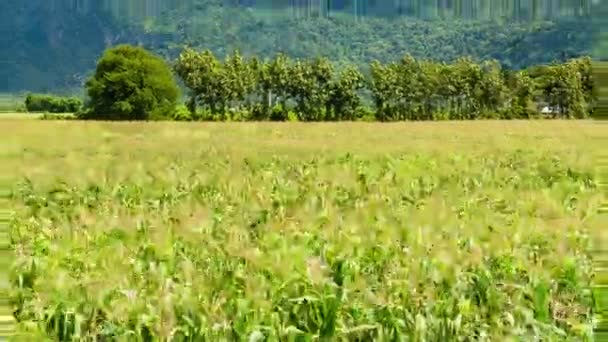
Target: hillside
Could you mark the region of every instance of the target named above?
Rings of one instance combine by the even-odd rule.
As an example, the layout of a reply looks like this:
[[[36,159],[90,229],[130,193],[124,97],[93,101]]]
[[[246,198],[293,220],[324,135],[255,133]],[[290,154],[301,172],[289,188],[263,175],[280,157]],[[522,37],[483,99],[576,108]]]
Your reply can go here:
[[[375,16],[356,18],[347,15],[302,17],[269,14],[263,10],[207,4],[188,10],[165,11],[154,20],[148,19],[137,25],[127,25],[128,20],[119,20],[107,12],[97,11],[71,11],[60,8],[51,8],[38,1],[32,1],[27,5],[0,5],[4,29],[10,39],[0,40],[0,80],[0,92],[65,90],[78,87],[105,47],[118,43],[139,43],[168,58],[174,58],[184,45],[210,49],[220,57],[238,48],[244,55],[271,56],[280,51],[294,57],[325,56],[334,61],[347,61],[362,65],[374,60],[387,61],[397,59],[408,53],[415,57],[443,61],[450,61],[465,55],[478,59],[494,58],[509,68],[519,68],[535,64],[561,61],[590,53],[591,30],[583,18],[559,19],[531,23],[519,21],[459,20],[426,20],[405,16],[389,18]]]

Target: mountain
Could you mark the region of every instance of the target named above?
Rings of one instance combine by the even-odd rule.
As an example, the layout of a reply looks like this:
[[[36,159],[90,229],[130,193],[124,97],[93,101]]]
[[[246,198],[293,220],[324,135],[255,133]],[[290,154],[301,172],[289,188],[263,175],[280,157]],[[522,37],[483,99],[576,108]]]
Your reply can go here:
[[[327,11],[314,11],[323,7],[321,0],[291,1],[291,6],[278,6],[268,1],[262,3],[215,0],[172,0],[176,6],[160,6],[161,1],[150,0],[156,7],[134,6],[144,0],[102,1],[31,0],[27,1],[5,0],[0,5],[0,21],[3,34],[0,43],[0,92],[35,91],[66,91],[78,89],[105,48],[120,43],[142,44],[168,59],[174,58],[185,45],[209,49],[221,57],[237,48],[245,55],[269,57],[281,51],[293,57],[325,56],[338,63],[345,62],[365,65],[373,60],[385,61],[396,60],[408,53],[415,57],[447,62],[463,56],[470,56],[476,59],[497,59],[508,68],[520,68],[541,63],[548,63],[589,54],[592,49],[592,28],[586,15],[539,16],[539,20],[521,20],[522,13],[530,13],[530,8],[520,5],[519,13],[505,8],[514,15],[476,16],[463,20],[452,14],[474,13],[475,7],[462,6],[462,1],[438,1],[443,7],[404,7],[403,15],[382,15],[395,12],[383,8],[370,6],[349,14],[358,1],[342,7],[332,7]],[[540,13],[552,13],[540,7]],[[409,5],[421,2],[410,1]]]

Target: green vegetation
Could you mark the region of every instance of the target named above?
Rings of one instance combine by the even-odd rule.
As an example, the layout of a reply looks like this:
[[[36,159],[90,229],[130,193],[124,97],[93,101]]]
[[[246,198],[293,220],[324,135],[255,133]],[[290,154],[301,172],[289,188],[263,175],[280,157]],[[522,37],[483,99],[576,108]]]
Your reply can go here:
[[[595,90],[597,101],[596,109],[593,116],[598,119],[602,119],[604,120],[608,119],[608,62],[597,62],[593,64],[593,77],[595,81]]]
[[[44,120],[74,120],[79,118],[78,115],[80,113],[76,113],[56,114],[44,113],[38,117],[39,119]]]
[[[460,58],[451,64],[415,59],[411,54],[391,63],[373,62],[363,70],[351,63],[333,63],[326,58],[292,59],[281,53],[272,59],[244,58],[237,49],[222,61],[209,50],[199,51],[186,47],[173,63],[173,71],[187,90],[186,104],[178,106],[180,92],[170,68],[164,60],[143,48],[124,44],[107,50],[98,63],[95,73],[86,83],[87,100],[82,112],[80,99],[29,94],[24,105],[29,111],[76,112],[80,119],[115,120],[163,120],[192,121],[196,120],[241,121],[371,121],[500,119],[559,118],[586,118],[597,108],[598,90],[592,72],[591,58],[585,57],[548,65],[539,65],[518,71],[503,69],[495,59],[478,63],[469,58]]]
[[[10,295],[11,291],[10,272],[13,266],[14,254],[11,248],[10,237],[10,231],[9,224],[11,216],[10,187],[6,179],[5,173],[0,174],[0,339],[5,340],[14,332],[15,325],[12,308],[10,304]]]
[[[61,97],[45,94],[28,94],[24,100],[25,107],[28,112],[37,112],[60,113],[74,113],[80,111],[83,102],[78,98],[74,97]]]
[[[257,341],[510,341],[545,340],[588,341],[607,296],[591,286],[605,283],[598,242],[606,226],[600,212],[606,194],[594,164],[608,142],[605,127],[587,120],[516,120],[541,118],[578,119],[606,117],[606,70],[588,56],[601,50],[599,24],[587,25],[595,5],[588,1],[576,2],[502,1],[394,1],[395,16],[387,2],[305,0],[278,9],[273,0],[259,1],[254,9],[242,7],[243,1],[193,0],[185,7],[168,0],[152,9],[140,7],[149,1],[0,1],[0,20],[9,39],[0,43],[0,91],[34,94],[0,96],[1,123],[0,182],[2,206],[16,213],[0,212],[0,246],[0,303],[0,339],[15,328],[18,340]],[[100,121],[291,121],[287,123],[108,122]],[[395,123],[401,121],[478,120],[484,121]],[[131,21],[134,9],[147,15],[142,21]]]
[[[99,61],[94,76],[86,82],[88,101],[86,109],[80,117],[85,119],[118,120],[144,120],[167,117],[174,112],[179,95],[179,89],[174,80],[170,69],[163,60],[140,47],[135,47],[127,45],[121,45],[107,50]]]
[[[272,59],[244,58],[237,49],[221,62],[210,50],[198,51],[191,48],[184,49],[173,64],[173,71],[188,91],[188,98],[184,106],[177,106],[180,91],[167,64],[159,57],[141,47],[136,47],[124,44],[107,50],[98,63],[95,74],[86,82],[87,104],[78,117],[82,119],[127,120],[172,119],[180,121],[207,120],[266,121],[345,121],[361,120],[370,121],[493,119],[524,119],[545,116],[556,118],[586,118],[596,108],[598,92],[592,73],[591,59],[587,57],[572,60],[559,64],[533,66],[521,71],[506,70],[495,60],[478,63],[469,58],[461,58],[451,64],[419,60],[408,54],[399,61],[383,64],[376,60],[363,70],[352,64],[336,64],[325,58],[305,59],[291,59],[281,53]],[[82,104],[78,99],[29,94],[24,105],[29,111],[78,112]]]
[[[5,113],[11,113],[24,112],[25,110],[24,105],[24,101],[23,97],[18,95],[5,93],[0,95],[0,114]]]
[[[110,339],[189,340],[374,340],[532,340],[590,340],[592,299],[588,290],[593,273],[587,250],[591,237],[606,226],[596,220],[601,194],[594,180],[592,155],[606,146],[605,128],[583,121],[372,124],[256,124],[104,123],[6,121],[1,165],[14,170],[12,200],[16,211],[10,234],[17,261],[12,280],[18,332],[30,340]]]
[[[263,61],[257,58],[246,60],[236,51],[221,62],[208,50],[200,52],[188,48],[181,53],[175,64],[175,71],[189,91],[188,109],[198,118],[217,120],[289,120],[290,115],[301,121],[375,120],[380,121],[486,119],[492,118],[513,119],[541,117],[540,109],[545,106],[552,109],[547,114],[554,118],[586,118],[594,107],[596,96],[589,58],[574,59],[562,64],[539,66],[516,72],[505,70],[495,61],[476,62],[464,57],[451,64],[417,60],[409,55],[397,62],[385,64],[375,61],[371,65],[367,76],[354,65],[342,65],[339,69],[327,59],[292,60],[281,54],[271,60]]]
[[[246,9],[220,5],[213,1],[185,1],[195,5],[187,8],[176,8],[139,22],[126,18],[118,20],[109,13],[92,9],[88,11],[74,9],[55,1],[31,0],[26,3],[15,0],[5,0],[0,5],[0,20],[7,29],[5,34],[13,38],[0,42],[0,79],[7,81],[0,84],[0,91],[11,92],[26,90],[43,92],[71,90],[80,87],[95,67],[95,61],[107,47],[122,43],[141,44],[169,60],[177,57],[184,45],[199,49],[209,49],[221,59],[236,49],[246,56],[273,57],[275,53],[282,52],[292,58],[311,58],[323,56],[335,62],[351,63],[360,67],[376,60],[386,63],[396,60],[408,53],[416,58],[450,63],[463,56],[469,56],[476,61],[496,59],[507,69],[516,69],[589,55],[593,47],[593,31],[586,16],[547,17],[542,20],[529,21],[510,17],[513,12],[507,9],[495,12],[496,17],[480,17],[462,21],[464,14],[453,11],[443,19],[426,20],[410,16],[393,18],[373,16],[361,18],[345,15],[326,17],[309,14],[296,18],[288,11],[270,11],[262,9]],[[125,0],[116,8],[118,13],[128,13],[121,4],[135,1]]]

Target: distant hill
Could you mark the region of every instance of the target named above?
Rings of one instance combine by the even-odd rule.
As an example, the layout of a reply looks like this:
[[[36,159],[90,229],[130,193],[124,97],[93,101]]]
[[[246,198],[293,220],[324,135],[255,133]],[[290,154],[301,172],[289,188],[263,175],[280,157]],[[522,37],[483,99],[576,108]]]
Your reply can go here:
[[[67,90],[78,87],[95,65],[95,61],[107,46],[124,42],[141,44],[168,58],[174,58],[184,45],[210,49],[221,57],[236,48],[246,55],[271,56],[278,52],[283,52],[293,57],[325,56],[336,62],[351,62],[361,65],[376,59],[384,62],[401,58],[404,54],[409,53],[416,57],[442,61],[450,61],[465,55],[478,59],[497,59],[507,67],[518,68],[586,55],[591,52],[591,28],[586,17],[573,16],[529,22],[506,17],[474,20],[442,19],[427,20],[406,15],[387,17],[376,15],[359,16],[339,14],[349,11],[338,11],[332,15],[316,15],[311,11],[295,16],[285,12],[239,6],[239,1],[228,7],[223,0],[193,0],[194,7],[165,9],[152,19],[137,21],[114,15],[120,11],[102,1],[103,7],[83,7],[76,10],[47,5],[58,1],[32,0],[28,1],[4,0],[0,6],[0,19],[4,36],[0,42],[0,92]]]

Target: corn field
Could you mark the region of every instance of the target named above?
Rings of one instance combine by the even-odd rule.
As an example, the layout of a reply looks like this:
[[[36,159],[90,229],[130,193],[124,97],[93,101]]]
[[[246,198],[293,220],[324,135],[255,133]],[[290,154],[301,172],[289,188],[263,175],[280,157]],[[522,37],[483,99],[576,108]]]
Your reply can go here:
[[[602,227],[596,212],[603,199],[595,178],[592,155],[608,142],[606,127],[582,121],[375,123],[90,123],[4,120],[0,165],[12,174],[10,200],[16,213],[9,223],[14,262],[10,279],[10,300],[15,310],[16,334],[30,340],[227,341],[419,341],[592,340],[592,261],[589,253],[590,237]]]

